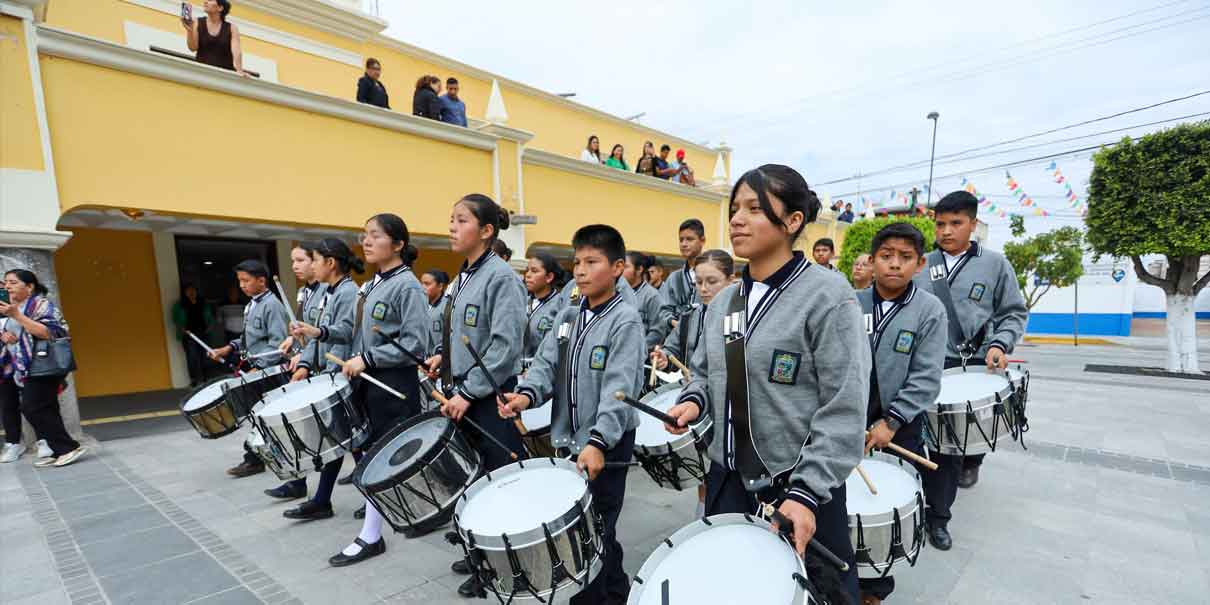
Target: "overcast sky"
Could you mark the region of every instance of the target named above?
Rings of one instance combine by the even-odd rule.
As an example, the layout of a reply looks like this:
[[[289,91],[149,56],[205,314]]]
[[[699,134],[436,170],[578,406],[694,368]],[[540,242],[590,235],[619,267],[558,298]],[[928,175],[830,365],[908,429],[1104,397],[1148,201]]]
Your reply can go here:
[[[1187,0],[1076,0],[1061,3],[897,2],[840,3],[811,1],[697,2],[685,0],[600,3],[553,1],[430,3],[379,0],[380,11],[394,37],[552,92],[576,92],[578,101],[624,117],[646,111],[643,123],[693,140],[734,146],[733,174],[769,161],[795,166],[818,192],[858,202],[857,191],[886,200],[892,185],[927,182],[931,124],[925,114],[938,110],[937,156],[988,145],[1210,89],[1210,2]],[[980,152],[1010,152],[936,165],[937,177],[963,173],[996,203],[1015,210],[1002,168],[979,172],[986,167],[1094,145],[1164,127],[1151,126],[1047,145],[1038,144],[1210,111],[1210,94]],[[1079,222],[1062,199],[1063,190],[1046,170],[1049,159],[1009,169],[1040,206],[1054,210],[1052,219],[1029,218],[1030,230]],[[1086,154],[1055,159],[1082,196],[1091,165]],[[825,182],[923,160],[921,167],[832,184]],[[935,179],[934,190],[940,194],[959,187],[958,176]],[[1006,238],[1005,221],[989,216],[994,239]],[[709,174],[713,163],[703,162],[697,174]]]

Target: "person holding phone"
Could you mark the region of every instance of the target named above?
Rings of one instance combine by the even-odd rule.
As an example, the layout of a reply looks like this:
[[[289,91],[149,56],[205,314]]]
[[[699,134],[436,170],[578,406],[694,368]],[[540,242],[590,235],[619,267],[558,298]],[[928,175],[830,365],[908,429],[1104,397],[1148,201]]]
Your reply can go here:
[[[194,20],[192,16],[192,6],[187,2],[183,2],[181,7],[182,25],[186,31],[188,48],[196,53],[195,58],[197,62],[232,71],[244,76],[249,75],[244,71],[242,61],[241,39],[238,27],[226,19],[232,7],[230,0],[205,0],[203,7],[205,17]]]

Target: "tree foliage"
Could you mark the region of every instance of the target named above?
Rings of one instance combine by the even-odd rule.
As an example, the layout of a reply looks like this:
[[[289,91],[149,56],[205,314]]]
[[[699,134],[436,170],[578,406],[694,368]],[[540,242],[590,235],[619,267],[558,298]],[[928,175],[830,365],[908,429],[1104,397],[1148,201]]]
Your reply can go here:
[[[858,220],[846,230],[841,252],[837,265],[838,269],[851,279],[852,265],[856,258],[862,254],[868,253],[875,234],[884,227],[894,222],[909,222],[921,230],[925,239],[925,251],[930,250],[934,244],[935,234],[935,226],[932,220],[925,217],[892,216]]]
[[[1014,269],[1018,284],[1029,310],[1051,289],[1072,286],[1083,275],[1083,239],[1081,231],[1073,227],[1063,227],[1059,229],[1004,244],[1003,253]],[[1018,238],[1024,235],[1023,222],[1014,217],[1011,233]]]

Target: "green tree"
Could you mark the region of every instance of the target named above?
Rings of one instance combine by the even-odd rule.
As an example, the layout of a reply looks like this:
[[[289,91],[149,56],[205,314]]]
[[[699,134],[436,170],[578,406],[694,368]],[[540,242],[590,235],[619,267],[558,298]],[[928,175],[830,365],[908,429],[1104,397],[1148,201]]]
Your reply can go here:
[[[924,235],[926,251],[932,248],[935,237],[935,226],[932,220],[926,217],[893,216],[858,220],[845,231],[845,237],[837,266],[839,270],[851,279],[852,265],[858,256],[870,252],[870,248],[874,235],[885,226],[894,222],[909,222],[921,230]]]
[[[1011,229],[1013,236],[1022,240],[1007,242],[1002,249],[1013,268],[1028,309],[1032,309],[1043,296],[1053,288],[1061,288],[1073,285],[1083,273],[1083,252],[1082,233],[1074,227],[1065,227],[1030,237],[1023,238],[1025,231],[1022,217],[1013,215]]]
[[[1116,146],[1100,150],[1093,156],[1094,166],[1088,190],[1087,240],[1096,254],[1130,258],[1140,282],[1162,288],[1167,298],[1168,371],[1199,372],[1194,304],[1197,295],[1210,281],[1210,272],[1198,277],[1201,257],[1210,253],[1210,122],[1198,122],[1146,135],[1136,142],[1126,137]],[[1167,260],[1167,270],[1158,276],[1149,272],[1141,259],[1145,255],[1164,255]]]

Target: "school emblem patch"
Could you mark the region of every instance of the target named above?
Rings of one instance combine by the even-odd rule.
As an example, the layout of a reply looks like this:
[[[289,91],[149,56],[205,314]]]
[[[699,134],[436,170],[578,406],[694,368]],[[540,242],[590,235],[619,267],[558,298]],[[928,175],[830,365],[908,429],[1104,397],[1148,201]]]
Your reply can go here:
[[[595,370],[603,370],[606,365],[608,354],[608,348],[605,346],[594,346],[591,351],[589,361],[590,369]]]
[[[260,330],[264,330],[264,321],[262,317],[256,317],[254,323],[255,329]]]
[[[986,290],[986,285],[982,283],[974,283],[969,293],[968,298],[977,302],[983,298]]]
[[[471,327],[477,327],[479,308],[477,305],[467,305],[464,312],[464,325]]]
[[[801,354],[775,349],[773,355],[769,371],[769,381],[775,383],[790,385],[796,384],[797,375],[801,364]]]
[[[308,316],[309,321],[314,324],[319,314],[319,308],[313,308],[309,309]]]
[[[894,346],[894,351],[899,353],[910,354],[914,346],[914,333],[908,330],[900,330],[896,338]]]
[[[552,321],[547,317],[542,317],[539,321],[536,327],[540,333],[545,333],[550,329]]]
[[[438,332],[442,330],[441,320],[434,320],[433,322],[432,329],[433,331]]]
[[[386,314],[387,310],[387,305],[383,302],[377,302],[372,309],[371,313],[371,317],[376,320],[380,321],[385,319]]]

